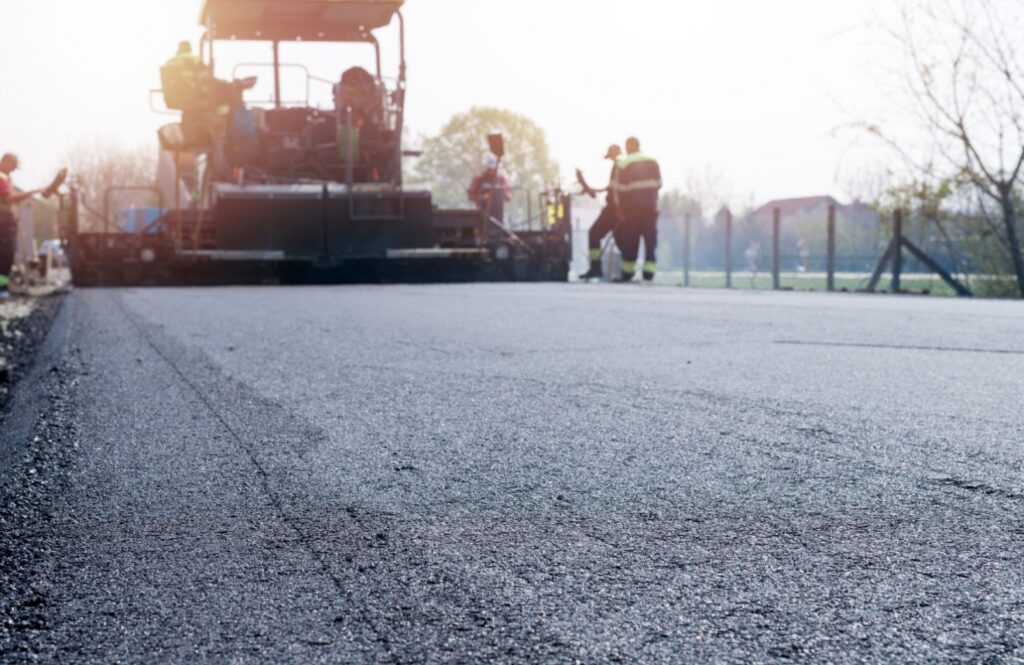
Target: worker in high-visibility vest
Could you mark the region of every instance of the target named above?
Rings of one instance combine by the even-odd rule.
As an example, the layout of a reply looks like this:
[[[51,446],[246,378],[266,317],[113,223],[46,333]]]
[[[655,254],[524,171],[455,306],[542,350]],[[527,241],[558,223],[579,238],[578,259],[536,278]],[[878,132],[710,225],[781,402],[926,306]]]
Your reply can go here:
[[[177,53],[167,61],[160,71],[164,97],[168,108],[179,110],[195,110],[209,105],[209,84],[212,77],[199,56],[193,53],[190,42],[184,41],[179,44]]]
[[[10,152],[0,157],[0,299],[6,299],[10,297],[10,274],[16,253],[18,221],[16,214],[16,208],[20,203],[43,191],[39,190],[16,193],[10,176],[19,166],[19,158]]]
[[[648,282],[654,281],[657,264],[656,259],[658,208],[662,179],[659,164],[655,159],[641,152],[639,139],[632,137],[626,141],[626,154],[618,159],[615,183],[613,189],[620,217],[620,231],[618,240],[622,257],[620,282],[632,281],[638,267],[639,244],[642,237],[645,247],[645,260],[642,266],[643,279]]]
[[[590,268],[588,272],[580,276],[580,280],[598,279],[604,276],[601,261],[603,253],[602,243],[607,235],[611,234],[617,240],[617,231],[619,224],[619,216],[613,190],[616,179],[617,167],[616,160],[622,156],[622,148],[618,145],[611,145],[604,158],[612,161],[613,165],[608,188],[601,190],[596,190],[587,185],[581,172],[577,169],[577,177],[583,187],[585,193],[593,197],[600,193],[607,193],[606,204],[588,233],[588,245]]]

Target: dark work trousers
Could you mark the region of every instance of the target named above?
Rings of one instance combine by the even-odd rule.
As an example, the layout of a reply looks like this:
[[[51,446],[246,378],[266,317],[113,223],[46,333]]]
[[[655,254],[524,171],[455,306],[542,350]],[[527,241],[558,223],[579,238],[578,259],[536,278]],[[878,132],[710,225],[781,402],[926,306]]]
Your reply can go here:
[[[9,275],[12,268],[16,250],[17,238],[17,221],[15,217],[12,213],[4,211],[0,211],[0,288],[6,288]]]
[[[504,224],[505,220],[505,196],[504,191],[500,190],[494,190],[490,198],[490,205],[489,216]]]
[[[611,232],[615,238],[617,244],[618,242],[618,229],[619,225],[617,212],[617,208],[612,205],[606,205],[591,228],[588,235],[589,245],[589,259],[592,261],[599,261],[601,257],[602,243],[605,237]]]
[[[659,214],[657,210],[635,211],[627,210],[625,216],[626,220],[621,231],[621,240],[619,244],[622,255],[622,270],[625,275],[632,276],[637,270],[637,262],[639,251],[640,240],[643,239],[645,248],[645,261],[642,267],[645,279],[653,279],[657,263],[656,255],[657,243],[657,223]]]
[[[643,267],[643,275],[645,280],[653,280],[657,267],[657,260],[656,255],[658,240],[658,226],[659,212],[654,210],[642,216],[641,236],[644,241],[645,251],[645,261]]]

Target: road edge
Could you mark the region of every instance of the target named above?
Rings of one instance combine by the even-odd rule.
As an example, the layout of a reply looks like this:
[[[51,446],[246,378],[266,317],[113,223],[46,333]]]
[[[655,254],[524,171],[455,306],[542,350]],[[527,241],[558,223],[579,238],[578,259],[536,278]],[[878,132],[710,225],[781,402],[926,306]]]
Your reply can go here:
[[[39,635],[49,629],[55,601],[53,583],[48,571],[54,516],[60,511],[62,498],[73,482],[71,471],[78,447],[73,419],[77,406],[77,377],[81,370],[70,342],[74,325],[75,297],[61,299],[45,333],[27,364],[28,370],[15,387],[5,409],[4,427],[0,435],[0,572],[0,662],[61,662],[56,654],[39,652]]]
[[[29,371],[13,388],[12,395],[4,412],[3,426],[0,430],[0,482],[6,483],[11,478],[11,472],[17,461],[27,448],[27,444],[40,417],[50,405],[51,397],[46,376],[59,366],[61,359],[66,356],[75,300],[73,292],[61,298],[48,331],[31,362]]]

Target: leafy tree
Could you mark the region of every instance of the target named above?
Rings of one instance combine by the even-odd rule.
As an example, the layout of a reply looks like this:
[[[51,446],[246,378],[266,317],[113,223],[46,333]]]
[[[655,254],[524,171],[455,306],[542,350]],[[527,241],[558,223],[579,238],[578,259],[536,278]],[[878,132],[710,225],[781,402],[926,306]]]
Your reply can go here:
[[[556,184],[559,171],[557,163],[552,160],[544,131],[531,119],[508,110],[496,108],[474,107],[467,112],[454,115],[437,135],[425,138],[422,143],[423,155],[415,164],[413,180],[432,185],[435,203],[444,207],[470,207],[466,192],[472,180],[482,169],[483,158],[488,151],[486,137],[492,133],[502,133],[505,139],[506,153],[502,161],[502,171],[517,190],[506,214],[512,222],[520,222],[526,219],[527,196],[534,196]]]

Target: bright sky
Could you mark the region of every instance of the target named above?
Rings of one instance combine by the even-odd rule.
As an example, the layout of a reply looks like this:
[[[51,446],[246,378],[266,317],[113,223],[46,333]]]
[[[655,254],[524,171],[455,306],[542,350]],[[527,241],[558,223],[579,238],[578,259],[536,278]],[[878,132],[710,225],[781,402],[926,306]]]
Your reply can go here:
[[[850,137],[832,137],[833,130],[882,106],[889,91],[879,77],[886,49],[868,23],[891,6],[891,0],[717,0],[713,2],[650,0],[408,0],[406,8],[410,86],[407,122],[414,133],[432,133],[452,114],[476,105],[502,106],[527,114],[546,129],[554,156],[569,177],[574,166],[585,167],[596,181],[607,171],[600,159],[607,145],[635,133],[660,161],[669,185],[684,187],[690,174],[710,167],[723,173],[734,201],[826,193],[850,196],[849,185],[865,165],[877,169],[887,156],[879,150],[850,149]],[[174,119],[151,112],[147,90],[159,86],[158,70],[182,38],[198,38],[199,0],[0,0],[5,26],[0,46],[0,151],[15,150],[22,155],[21,185],[35,185],[45,181],[71,146],[86,139],[114,139],[130,146],[153,141],[155,128]],[[322,49],[308,54],[316,72],[334,79],[347,65]]]

